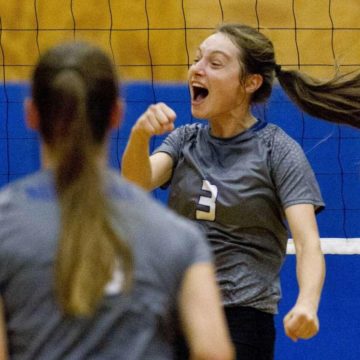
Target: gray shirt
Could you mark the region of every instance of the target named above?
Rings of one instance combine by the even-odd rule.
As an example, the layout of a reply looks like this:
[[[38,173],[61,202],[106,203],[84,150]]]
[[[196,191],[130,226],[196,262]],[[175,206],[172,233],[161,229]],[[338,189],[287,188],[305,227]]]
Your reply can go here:
[[[170,185],[169,206],[180,214],[197,222],[209,239],[215,255],[218,281],[222,290],[224,304],[228,306],[250,306],[266,312],[276,313],[281,293],[279,281],[279,273],[286,251],[288,235],[284,217],[284,208],[297,204],[314,204],[317,210],[324,206],[315,176],[300,146],[277,126],[258,121],[253,127],[232,138],[223,139],[211,136],[208,125],[196,124],[188,125],[175,129],[155,152],[166,152],[173,158],[174,166]]]
[[[93,318],[76,318],[62,315],[54,294],[54,280],[53,265],[56,252],[59,221],[59,211],[54,191],[52,172],[43,171],[9,185],[0,194],[0,290],[4,303],[11,360],[30,359],[42,360],[71,359],[77,360],[86,359],[172,359],[172,341],[169,331],[172,319],[170,315],[176,306],[176,299],[180,284],[187,269],[195,263],[210,261],[210,252],[201,232],[186,220],[182,219],[151,199],[147,194],[120,179],[115,173],[107,172],[107,192],[115,213],[113,221],[115,227],[120,226],[133,251],[136,260],[133,290],[127,296],[109,282],[102,303]]]

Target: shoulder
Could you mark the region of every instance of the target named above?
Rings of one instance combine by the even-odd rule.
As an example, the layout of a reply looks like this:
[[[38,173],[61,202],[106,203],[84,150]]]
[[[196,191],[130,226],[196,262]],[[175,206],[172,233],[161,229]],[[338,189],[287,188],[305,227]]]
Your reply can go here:
[[[274,124],[268,123],[267,125],[257,132],[258,136],[263,140],[270,149],[274,152],[302,151],[300,144],[296,140],[291,137],[282,129],[278,126]]]
[[[180,137],[185,140],[188,140],[194,137],[195,137],[205,129],[205,125],[197,122],[195,123],[183,125],[177,128],[170,134],[175,135],[176,135]]]
[[[266,123],[266,125],[261,128],[261,129],[257,131],[257,135],[261,138],[267,141],[273,142],[274,140],[277,141],[284,138],[285,139],[290,138],[283,129],[276,125],[271,123]]]
[[[10,204],[14,204],[18,202],[23,205],[26,200],[36,199],[48,197],[50,193],[54,193],[50,189],[49,177],[46,173],[41,171],[27,176],[18,180],[12,182],[5,186],[0,192],[0,210],[3,206],[7,206]]]
[[[186,145],[194,143],[202,132],[205,131],[205,125],[198,123],[184,125],[177,128],[170,133],[161,144],[154,152],[164,152],[168,153],[172,157],[174,162],[176,163],[180,155],[182,150]]]
[[[55,190],[53,184],[52,175],[48,172],[44,171],[40,171],[33,174],[12,182],[5,186],[0,192],[0,215],[3,219],[4,216],[17,211],[23,213],[28,212],[30,215],[35,208],[42,209],[44,202],[53,204],[55,196]]]
[[[11,206],[12,201],[14,193],[13,188],[9,186],[4,187],[0,192],[0,229],[3,228],[4,222],[6,222],[5,217]]]
[[[44,173],[37,173],[9,184],[0,193],[0,240],[1,246],[8,246],[14,250],[20,245],[22,249],[33,247],[33,251],[36,251],[37,247],[43,240],[49,238],[57,228],[56,217],[57,219],[57,208],[56,203],[53,199],[53,188],[49,184]]]
[[[196,133],[202,130],[205,126],[206,125],[198,122],[195,122],[191,124],[186,124],[178,127],[175,131],[178,130],[184,133]]]

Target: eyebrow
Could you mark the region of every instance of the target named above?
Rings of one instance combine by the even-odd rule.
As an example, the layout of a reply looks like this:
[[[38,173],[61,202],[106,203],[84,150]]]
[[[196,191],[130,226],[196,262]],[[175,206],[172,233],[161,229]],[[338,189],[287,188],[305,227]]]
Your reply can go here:
[[[230,55],[223,51],[219,50],[212,50],[214,51],[210,51],[210,53],[211,55],[216,54],[224,55],[226,58],[230,58]],[[197,47],[197,51],[198,53],[199,51],[202,56],[202,52],[200,46],[198,49]]]

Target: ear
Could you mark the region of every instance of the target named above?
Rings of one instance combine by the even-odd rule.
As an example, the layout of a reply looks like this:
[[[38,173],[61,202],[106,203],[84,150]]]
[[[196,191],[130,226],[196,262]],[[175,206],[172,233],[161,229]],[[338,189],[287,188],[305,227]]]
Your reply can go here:
[[[255,92],[256,90],[260,88],[263,82],[263,77],[259,74],[251,74],[247,76],[245,84],[245,88],[247,93],[251,94]]]
[[[25,120],[27,127],[33,130],[38,131],[39,129],[39,114],[38,110],[36,106],[31,98],[26,98],[24,103],[25,119]]]
[[[124,110],[124,104],[122,100],[123,99],[118,99],[115,103],[111,112],[110,117],[110,130],[112,130],[117,129],[120,125],[122,121]]]

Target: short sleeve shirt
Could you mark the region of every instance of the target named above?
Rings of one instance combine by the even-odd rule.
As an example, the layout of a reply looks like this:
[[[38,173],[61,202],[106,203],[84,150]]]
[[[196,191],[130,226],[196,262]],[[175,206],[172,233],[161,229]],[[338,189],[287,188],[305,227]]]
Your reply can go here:
[[[279,280],[279,273],[286,251],[288,233],[284,216],[284,209],[294,204],[313,204],[318,212],[324,205],[315,176],[300,146],[277,126],[258,121],[253,127],[232,138],[218,138],[211,136],[209,126],[197,123],[176,128],[154,152],[165,152],[171,156],[174,164],[170,185],[169,206],[182,215],[195,221],[204,232],[211,244],[215,256],[218,280],[222,291],[224,304],[228,306],[249,306],[271,313],[277,312],[277,304],[281,295]]]
[[[66,317],[59,308],[54,289],[54,263],[56,254],[59,225],[59,210],[54,190],[53,174],[48,171],[43,171],[7,186],[0,194],[0,293],[4,303],[9,347],[11,359],[18,360],[32,359],[43,360],[154,359],[159,360],[172,358],[172,341],[167,335],[181,282],[187,269],[196,263],[211,261],[210,250],[201,232],[192,224],[153,200],[139,189],[125,182],[112,172],[107,173],[107,195],[113,209],[113,227],[130,245],[135,258],[134,285],[129,295],[121,292],[121,281],[116,282],[116,276],[106,287],[103,302],[94,316],[89,318]]]

